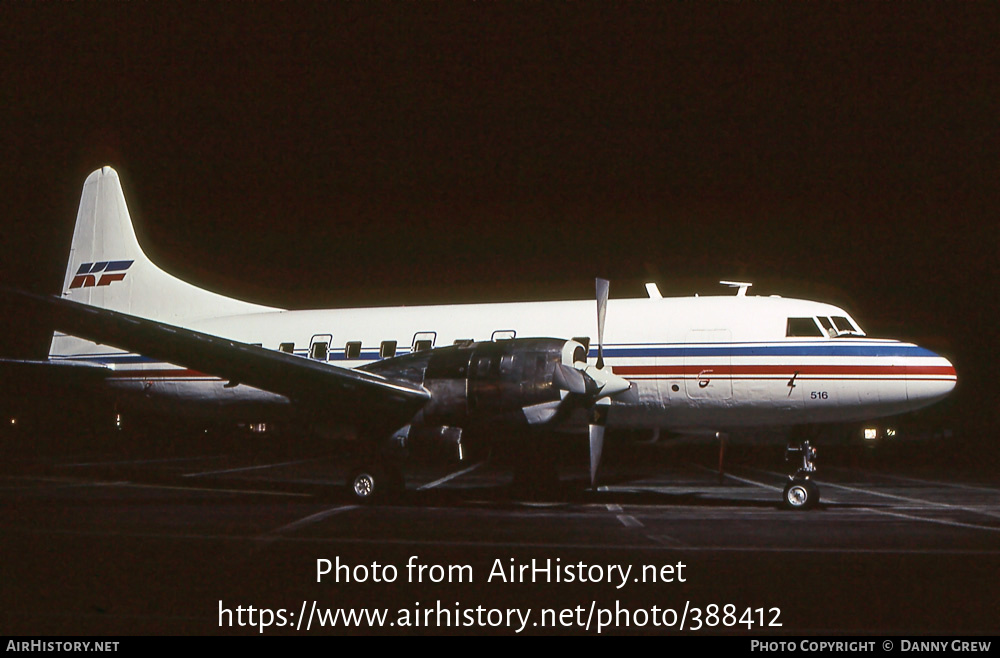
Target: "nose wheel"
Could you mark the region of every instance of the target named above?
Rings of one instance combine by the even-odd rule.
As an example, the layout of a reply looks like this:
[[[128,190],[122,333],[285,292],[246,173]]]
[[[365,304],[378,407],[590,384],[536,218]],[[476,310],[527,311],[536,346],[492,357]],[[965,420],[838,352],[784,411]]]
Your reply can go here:
[[[818,503],[820,496],[819,487],[810,479],[796,478],[792,478],[785,486],[783,494],[783,501],[784,505],[787,509],[800,510],[805,510],[813,507]]]
[[[804,441],[798,446],[789,446],[786,450],[786,461],[800,461],[801,465],[793,474],[789,475],[789,481],[786,485],[783,492],[783,506],[788,509],[799,510],[804,510],[812,508],[820,501],[820,489],[812,479],[812,476],[816,470],[815,462],[817,455],[817,449],[811,446],[808,441]]]

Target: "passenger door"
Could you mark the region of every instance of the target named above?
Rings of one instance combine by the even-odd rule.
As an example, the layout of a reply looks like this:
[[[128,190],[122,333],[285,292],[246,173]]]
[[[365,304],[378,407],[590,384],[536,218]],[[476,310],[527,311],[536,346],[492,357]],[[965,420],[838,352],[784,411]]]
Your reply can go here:
[[[701,400],[707,402],[730,400],[732,396],[731,341],[731,331],[727,329],[690,330],[687,335],[684,357],[684,370],[686,391],[689,398],[693,400]]]

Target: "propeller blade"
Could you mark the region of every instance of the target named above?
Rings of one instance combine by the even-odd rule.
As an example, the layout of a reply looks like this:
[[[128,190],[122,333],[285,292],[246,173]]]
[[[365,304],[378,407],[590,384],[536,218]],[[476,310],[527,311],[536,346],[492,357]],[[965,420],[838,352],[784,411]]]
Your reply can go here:
[[[609,293],[609,281],[601,278],[596,278],[596,290],[598,321],[598,353],[597,368],[601,370],[604,366],[603,353],[603,339],[606,311],[607,304]]]
[[[591,409],[591,422],[588,427],[590,444],[591,488],[595,486],[597,473],[601,460],[607,414],[611,404],[610,398],[605,397],[597,401]]]
[[[557,387],[561,389],[577,395],[584,395],[587,391],[586,377],[579,369],[567,366],[561,363],[557,363],[556,368],[553,374],[553,380]]]
[[[605,426],[597,424],[591,424],[589,427],[590,453],[590,465],[591,487],[594,488],[596,481],[596,476],[602,454]]]

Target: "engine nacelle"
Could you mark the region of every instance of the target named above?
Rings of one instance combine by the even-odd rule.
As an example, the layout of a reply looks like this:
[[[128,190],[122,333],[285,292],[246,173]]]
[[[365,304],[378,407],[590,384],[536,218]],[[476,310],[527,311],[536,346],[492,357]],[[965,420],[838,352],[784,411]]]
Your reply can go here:
[[[548,338],[526,338],[444,347],[371,364],[364,368],[368,371],[421,384],[431,392],[431,399],[412,421],[413,426],[439,426],[468,427],[501,421],[508,423],[537,424],[551,418],[565,393],[554,381],[555,371],[562,364],[571,366],[576,361],[586,360],[586,350],[579,342]]]

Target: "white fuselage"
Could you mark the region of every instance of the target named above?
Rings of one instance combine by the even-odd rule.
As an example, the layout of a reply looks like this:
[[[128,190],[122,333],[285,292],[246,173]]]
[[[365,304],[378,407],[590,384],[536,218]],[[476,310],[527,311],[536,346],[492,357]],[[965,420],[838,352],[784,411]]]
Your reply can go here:
[[[608,305],[604,347],[605,362],[633,385],[629,392],[616,397],[608,416],[608,427],[702,431],[862,420],[900,413],[923,407],[946,396],[956,385],[956,372],[947,359],[916,345],[864,337],[858,329],[849,335],[823,331],[832,318],[849,318],[843,310],[829,304],[776,297],[714,296],[611,300]],[[589,338],[591,361],[596,355],[596,304],[591,301],[570,301],[296,311],[273,310],[188,321],[183,327],[275,350],[282,344],[304,358],[318,358],[349,369],[426,346],[441,347],[460,341],[501,340],[514,337]],[[261,409],[288,403],[283,397],[171,365],[57,333],[50,358],[96,361],[114,369],[111,386],[168,403],[207,403],[214,408],[248,405]],[[815,320],[816,335],[789,335],[789,318]]]

